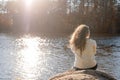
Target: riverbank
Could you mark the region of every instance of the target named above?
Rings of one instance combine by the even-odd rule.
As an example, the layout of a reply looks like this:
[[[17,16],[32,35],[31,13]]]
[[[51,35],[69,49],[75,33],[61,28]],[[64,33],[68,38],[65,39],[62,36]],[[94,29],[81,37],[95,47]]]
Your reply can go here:
[[[72,31],[71,33],[54,33],[50,32],[52,33],[49,33],[45,32],[47,33],[37,32],[32,32],[28,33],[20,32],[15,33],[17,32],[0,32],[0,34],[5,34],[15,36],[28,35],[38,36],[42,36],[45,37],[43,36],[50,37],[66,37],[70,38],[70,36],[72,35]],[[120,34],[115,34],[101,33],[97,34],[99,33],[91,33],[91,37],[93,38],[98,37],[111,37],[120,36]]]
[[[92,37],[111,37],[120,36],[120,34],[110,34],[106,33],[103,33],[99,34],[91,34]]]

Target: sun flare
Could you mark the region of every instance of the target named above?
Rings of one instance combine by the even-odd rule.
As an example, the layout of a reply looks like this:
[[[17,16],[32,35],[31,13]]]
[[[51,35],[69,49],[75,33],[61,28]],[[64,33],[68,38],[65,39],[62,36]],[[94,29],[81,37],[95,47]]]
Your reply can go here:
[[[27,7],[30,7],[32,4],[33,0],[25,0],[25,3]]]

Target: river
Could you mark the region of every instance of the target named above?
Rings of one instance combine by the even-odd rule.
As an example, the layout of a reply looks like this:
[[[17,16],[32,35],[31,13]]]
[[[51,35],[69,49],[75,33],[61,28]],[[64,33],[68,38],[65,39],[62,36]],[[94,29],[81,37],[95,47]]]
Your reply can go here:
[[[70,69],[72,67],[74,60],[74,56],[70,49],[65,49],[64,45],[67,43],[68,39],[69,38],[63,37],[43,37],[32,35],[15,36],[6,34],[0,34],[0,80],[47,80],[54,75],[65,71]],[[120,80],[120,36],[116,36],[114,37],[108,36],[110,37],[97,37],[93,38],[97,41],[98,46],[97,48],[97,52],[96,59],[98,63],[98,70],[104,71],[112,75],[118,80]]]

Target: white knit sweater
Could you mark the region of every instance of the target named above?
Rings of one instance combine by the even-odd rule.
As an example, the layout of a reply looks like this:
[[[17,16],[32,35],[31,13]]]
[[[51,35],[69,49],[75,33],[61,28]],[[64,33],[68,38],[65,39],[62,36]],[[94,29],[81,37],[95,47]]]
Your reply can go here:
[[[87,41],[86,44],[84,51],[82,53],[82,57],[80,54],[80,49],[77,49],[77,51],[73,45],[71,48],[71,49],[75,55],[74,67],[83,68],[90,68],[95,66],[96,64],[95,56],[96,52],[96,45],[97,47],[96,42],[97,41],[90,39],[85,40]]]

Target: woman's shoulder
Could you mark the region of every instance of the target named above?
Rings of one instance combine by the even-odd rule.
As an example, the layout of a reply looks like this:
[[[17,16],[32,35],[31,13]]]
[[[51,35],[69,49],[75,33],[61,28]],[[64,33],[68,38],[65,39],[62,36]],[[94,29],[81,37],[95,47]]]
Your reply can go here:
[[[87,39],[88,42],[94,44],[96,44],[96,41],[93,39]]]

